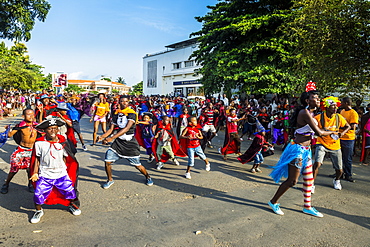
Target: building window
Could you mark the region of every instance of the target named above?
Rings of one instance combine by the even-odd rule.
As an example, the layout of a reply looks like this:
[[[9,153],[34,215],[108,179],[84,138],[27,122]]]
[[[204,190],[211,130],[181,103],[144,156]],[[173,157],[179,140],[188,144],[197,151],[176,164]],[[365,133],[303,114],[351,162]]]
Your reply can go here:
[[[156,88],[157,86],[157,60],[153,60],[155,61],[149,61],[148,64],[148,71],[147,84],[147,88]]]
[[[192,60],[188,61],[185,61],[185,67],[193,67],[194,65],[194,61]]]
[[[177,62],[179,63],[173,63],[173,69],[181,69],[181,62]]]

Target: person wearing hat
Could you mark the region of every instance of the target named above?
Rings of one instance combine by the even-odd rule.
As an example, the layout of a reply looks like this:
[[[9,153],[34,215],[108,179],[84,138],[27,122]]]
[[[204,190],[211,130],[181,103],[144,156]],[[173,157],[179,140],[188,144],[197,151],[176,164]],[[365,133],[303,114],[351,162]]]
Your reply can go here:
[[[65,98],[64,98],[63,94],[60,94],[56,96],[56,101],[59,105],[59,103],[64,103],[65,102]]]
[[[59,118],[66,122],[66,129],[61,128],[60,131],[62,136],[66,137],[74,154],[77,153],[76,147],[77,145],[77,141],[74,134],[73,124],[72,121],[67,114],[69,108],[68,108],[66,103],[59,103],[55,110],[51,115],[53,117]]]
[[[74,215],[80,215],[82,211],[78,208],[79,202],[77,196],[77,185],[78,163],[70,149],[67,141],[63,136],[58,134],[60,126],[64,126],[65,122],[58,118],[44,120],[44,121],[35,127],[44,131],[45,135],[37,139],[34,146],[31,161],[31,176],[30,180],[34,183],[35,191],[34,196],[34,200],[36,211],[31,219],[31,223],[38,223],[44,214],[42,207],[43,204],[53,205],[56,204],[60,204],[68,206],[70,212]]]
[[[47,94],[42,94],[40,97],[38,105],[37,103],[37,108],[35,113],[37,122],[41,122],[46,119],[46,117],[56,110],[56,104],[51,103],[49,96]]]
[[[341,145],[340,138],[346,134],[351,127],[343,116],[337,113],[337,110],[340,105],[340,100],[336,97],[330,96],[323,99],[324,112],[314,117],[318,123],[319,128],[326,131],[330,131],[339,132],[338,134],[334,134],[317,138],[315,153],[315,162],[313,166],[313,175],[315,180],[317,176],[318,171],[324,160],[325,154],[330,154],[330,158],[336,173],[333,181],[334,189],[341,190],[342,186],[340,180],[343,174],[343,165],[342,158]]]

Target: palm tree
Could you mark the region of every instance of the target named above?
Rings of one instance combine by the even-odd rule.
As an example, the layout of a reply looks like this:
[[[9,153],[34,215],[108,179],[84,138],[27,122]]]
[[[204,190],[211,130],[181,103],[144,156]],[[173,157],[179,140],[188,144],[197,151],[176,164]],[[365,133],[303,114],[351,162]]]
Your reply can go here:
[[[117,80],[117,82],[122,84],[126,85],[125,79],[122,77],[118,77]]]

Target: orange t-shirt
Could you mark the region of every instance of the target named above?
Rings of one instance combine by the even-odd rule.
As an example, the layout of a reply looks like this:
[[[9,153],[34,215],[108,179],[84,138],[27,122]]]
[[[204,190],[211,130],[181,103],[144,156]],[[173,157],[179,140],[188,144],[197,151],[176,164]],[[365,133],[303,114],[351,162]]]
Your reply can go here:
[[[104,105],[104,103],[97,103],[95,104],[96,108],[96,112],[95,115],[100,116],[100,117],[104,115],[105,113],[110,111],[109,104],[107,101]]]
[[[340,113],[346,120],[348,123],[349,124],[358,124],[359,122],[359,117],[357,112],[353,109],[347,111],[343,109]],[[340,138],[342,140],[355,140],[356,137],[355,130],[350,129],[345,135]]]
[[[315,118],[318,122],[318,127],[323,130],[323,126],[321,124],[321,116],[324,115],[324,122],[325,128],[329,131],[338,131],[340,127],[344,127],[345,126],[347,122],[342,115],[338,114],[338,120],[339,126],[336,126],[336,117],[334,113],[332,117],[333,118],[328,118],[326,114],[326,113],[315,116]],[[340,139],[336,140],[335,140],[329,135],[330,136],[326,136],[318,137],[317,140],[316,144],[321,144],[327,148],[331,150],[338,150],[341,148],[340,145]]]

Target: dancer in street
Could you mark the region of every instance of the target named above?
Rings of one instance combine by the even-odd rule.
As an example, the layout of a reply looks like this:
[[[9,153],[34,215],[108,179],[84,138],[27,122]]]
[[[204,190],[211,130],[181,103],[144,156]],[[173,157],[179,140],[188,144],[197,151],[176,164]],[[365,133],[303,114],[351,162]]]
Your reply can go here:
[[[304,206],[303,211],[304,213],[318,217],[323,217],[323,215],[311,206],[311,193],[313,182],[312,160],[312,156],[310,148],[312,136],[314,135],[321,136],[326,136],[339,133],[335,131],[325,131],[320,129],[317,123],[309,111],[318,108],[320,105],[320,100],[317,91],[310,91],[302,93],[300,99],[302,106],[298,108],[292,117],[291,126],[296,126],[298,127],[295,132],[295,138],[285,149],[270,175],[277,184],[283,176],[288,178],[281,184],[273,197],[268,203],[268,204],[277,215],[284,215],[283,211],[280,209],[280,205],[278,202],[282,195],[290,188],[296,185],[298,179],[301,173],[303,178],[303,184]]]

